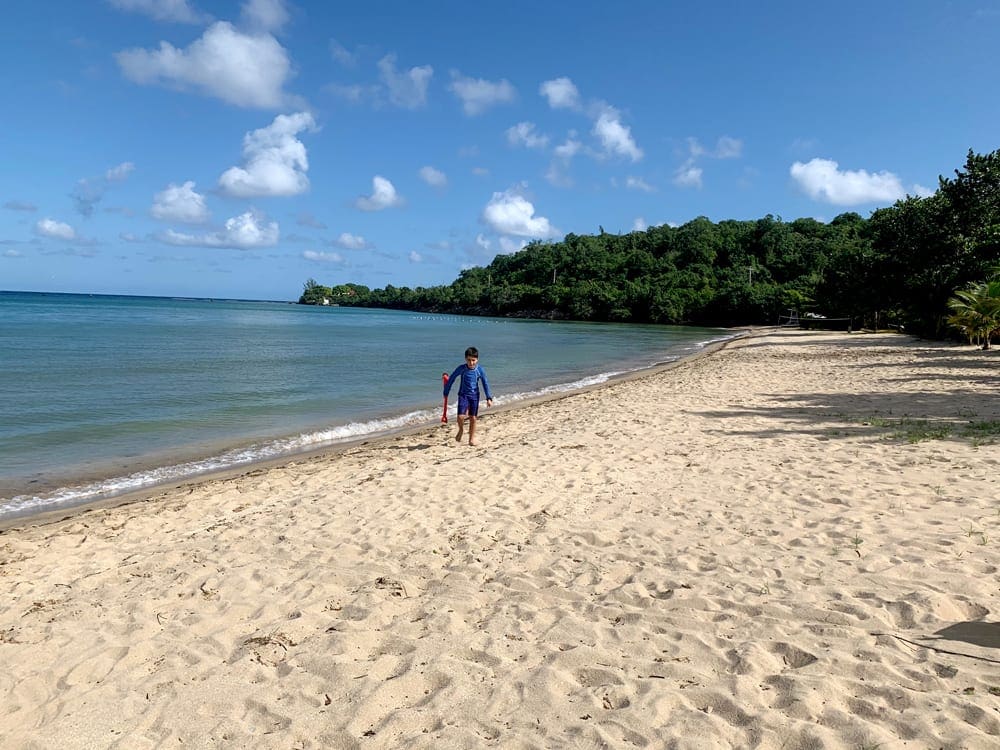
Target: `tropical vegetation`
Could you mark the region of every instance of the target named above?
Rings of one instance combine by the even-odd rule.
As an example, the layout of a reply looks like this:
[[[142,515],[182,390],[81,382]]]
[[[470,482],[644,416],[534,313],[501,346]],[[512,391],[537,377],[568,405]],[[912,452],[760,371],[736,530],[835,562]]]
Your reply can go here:
[[[864,218],[856,213],[842,213],[826,223],[805,217],[789,221],[771,215],[755,220],[712,221],[702,216],[680,226],[663,225],[625,234],[568,235],[559,242],[532,242],[517,253],[496,256],[488,266],[465,269],[449,286],[371,288],[350,282],[326,286],[309,279],[299,302],[405,309],[483,315],[685,324],[772,324],[790,310],[852,320],[856,327],[893,327],[940,338],[957,329],[987,345],[997,333],[995,304],[998,282],[990,279],[991,269],[1000,265],[1000,150],[982,156],[970,150],[963,168],[952,178],[941,178],[933,196],[909,196]]]

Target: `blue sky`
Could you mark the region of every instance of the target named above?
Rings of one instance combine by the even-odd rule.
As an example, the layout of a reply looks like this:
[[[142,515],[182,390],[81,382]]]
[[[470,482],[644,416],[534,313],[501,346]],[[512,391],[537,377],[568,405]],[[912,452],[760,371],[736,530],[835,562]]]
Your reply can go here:
[[[968,148],[984,154],[1000,148],[1000,84],[995,50],[1000,40],[1000,6],[992,0],[891,0],[827,3],[777,2],[432,2],[331,3],[314,0],[12,0],[0,12],[0,54],[4,99],[0,128],[0,289],[296,300],[306,279],[415,287],[451,283],[461,271],[536,239],[560,239],[568,233],[622,232],[692,219],[831,218],[846,210],[864,215],[907,194],[925,194],[963,165]]]

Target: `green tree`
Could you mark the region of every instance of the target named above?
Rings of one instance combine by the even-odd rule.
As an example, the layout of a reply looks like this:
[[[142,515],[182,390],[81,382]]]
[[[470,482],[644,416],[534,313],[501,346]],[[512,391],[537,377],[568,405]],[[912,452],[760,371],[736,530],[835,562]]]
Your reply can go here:
[[[1000,334],[1000,278],[995,278],[990,280],[973,284],[962,290],[956,292],[948,304],[953,313],[949,318],[949,323],[965,333],[970,341],[980,341],[984,350],[991,349],[991,338]]]
[[[299,299],[299,304],[320,305],[327,304],[332,294],[331,288],[321,285],[311,278],[304,283],[303,292]]]

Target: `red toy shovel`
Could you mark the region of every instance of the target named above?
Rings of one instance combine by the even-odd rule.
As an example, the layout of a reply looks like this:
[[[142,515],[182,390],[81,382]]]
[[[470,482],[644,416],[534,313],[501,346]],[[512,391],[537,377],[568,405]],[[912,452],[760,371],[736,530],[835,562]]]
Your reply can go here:
[[[443,400],[443,411],[441,419],[442,424],[448,422],[447,412],[448,402],[448,397],[444,395]],[[442,373],[442,386],[446,385],[449,379],[448,373]]]

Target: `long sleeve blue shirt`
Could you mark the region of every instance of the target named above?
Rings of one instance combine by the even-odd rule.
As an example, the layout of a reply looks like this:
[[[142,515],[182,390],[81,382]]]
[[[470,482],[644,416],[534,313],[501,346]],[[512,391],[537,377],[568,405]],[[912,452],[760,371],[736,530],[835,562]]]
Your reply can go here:
[[[482,367],[478,365],[474,368],[469,368],[465,363],[456,368],[449,378],[443,389],[443,395],[447,398],[454,383],[460,379],[458,395],[479,397],[479,383],[481,382],[487,399],[492,400],[493,398],[486,374]]]

